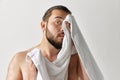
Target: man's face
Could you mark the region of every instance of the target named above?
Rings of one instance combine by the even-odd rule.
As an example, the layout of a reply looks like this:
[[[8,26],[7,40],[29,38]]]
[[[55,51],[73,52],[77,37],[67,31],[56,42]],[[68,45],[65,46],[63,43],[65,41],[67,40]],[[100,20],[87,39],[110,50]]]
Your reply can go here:
[[[62,23],[68,13],[65,12],[61,10],[54,10],[53,9],[52,14],[49,18],[48,23],[47,21],[46,35],[47,40],[57,49],[61,49],[62,48],[62,44],[64,36],[64,33],[62,27]]]

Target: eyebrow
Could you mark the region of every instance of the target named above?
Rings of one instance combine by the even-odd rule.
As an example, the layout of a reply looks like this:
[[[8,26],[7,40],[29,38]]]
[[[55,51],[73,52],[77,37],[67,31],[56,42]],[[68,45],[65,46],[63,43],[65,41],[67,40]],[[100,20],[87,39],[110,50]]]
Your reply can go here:
[[[54,18],[58,18],[64,20],[61,16],[57,16],[57,17]]]

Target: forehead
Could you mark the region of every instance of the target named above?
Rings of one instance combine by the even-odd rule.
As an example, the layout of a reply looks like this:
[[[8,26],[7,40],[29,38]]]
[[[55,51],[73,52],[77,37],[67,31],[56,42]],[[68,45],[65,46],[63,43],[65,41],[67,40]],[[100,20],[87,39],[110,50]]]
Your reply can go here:
[[[56,10],[58,9],[54,10],[53,10],[51,15],[49,19],[55,18],[58,17],[62,19],[66,19],[64,18],[66,17],[68,13],[66,13],[66,12],[62,10]]]

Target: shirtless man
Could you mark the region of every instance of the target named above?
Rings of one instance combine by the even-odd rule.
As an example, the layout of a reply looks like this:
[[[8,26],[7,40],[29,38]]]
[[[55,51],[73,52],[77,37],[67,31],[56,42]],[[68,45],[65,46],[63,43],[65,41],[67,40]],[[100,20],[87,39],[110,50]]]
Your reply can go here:
[[[63,20],[65,19],[66,15],[71,14],[70,10],[68,10],[65,6],[57,5],[59,6],[54,6],[49,9],[46,12],[43,17],[43,21],[41,23],[41,27],[43,31],[43,36],[42,40],[40,44],[28,50],[23,51],[16,54],[11,61],[9,65],[7,77],[7,80],[36,80],[37,73],[37,69],[31,59],[29,63],[30,64],[26,63],[26,54],[35,48],[37,48],[41,50],[42,55],[48,59],[51,62],[55,60],[58,54],[62,47],[62,42],[64,37],[64,33],[62,28],[61,25]],[[71,57],[68,69],[68,80],[89,80],[84,68],[83,67],[77,54],[72,54]],[[69,23],[66,23],[66,24],[69,29]]]

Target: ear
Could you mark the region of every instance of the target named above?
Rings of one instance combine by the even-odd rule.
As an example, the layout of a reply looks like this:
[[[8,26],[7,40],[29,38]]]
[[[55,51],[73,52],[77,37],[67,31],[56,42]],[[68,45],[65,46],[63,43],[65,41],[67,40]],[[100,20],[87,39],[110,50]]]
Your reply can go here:
[[[47,22],[43,21],[42,21],[40,25],[41,25],[42,30],[45,31],[46,30]]]

